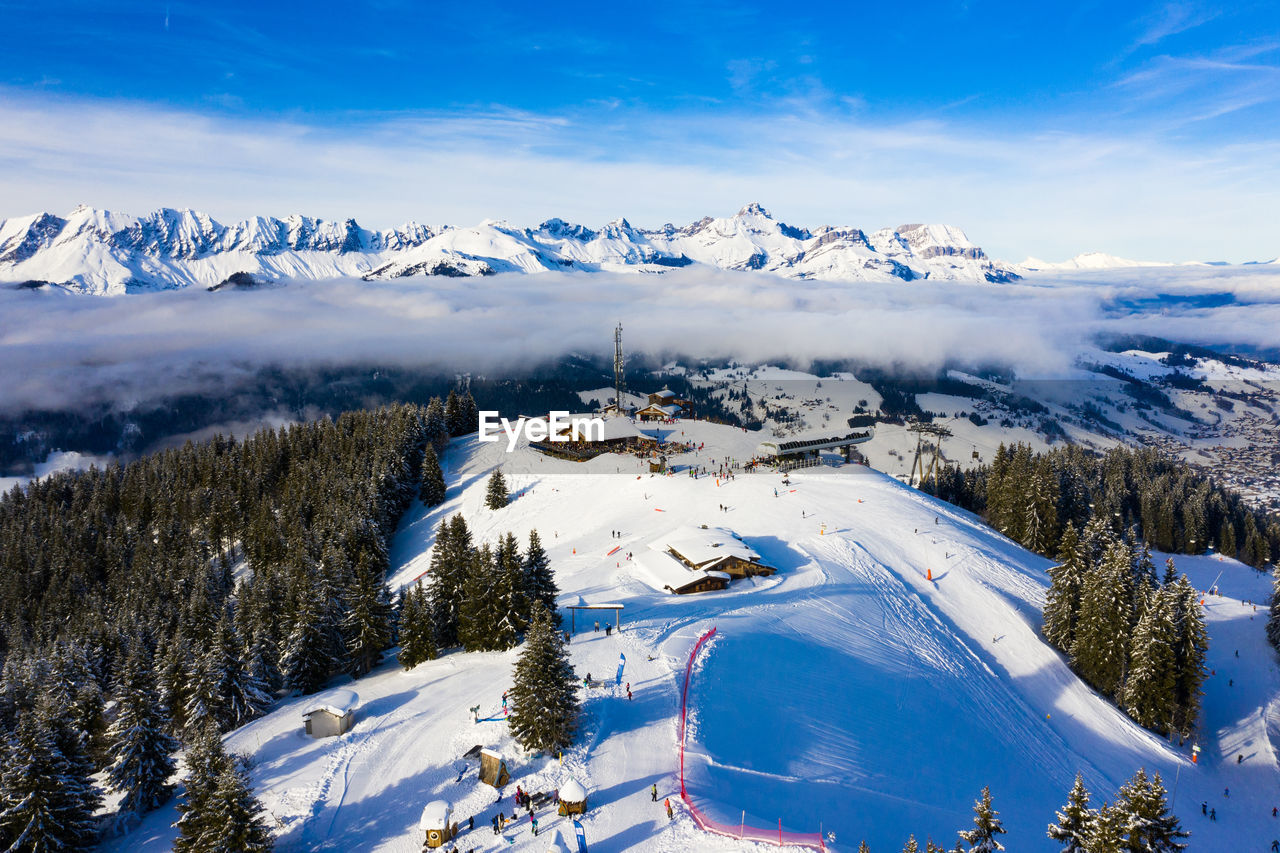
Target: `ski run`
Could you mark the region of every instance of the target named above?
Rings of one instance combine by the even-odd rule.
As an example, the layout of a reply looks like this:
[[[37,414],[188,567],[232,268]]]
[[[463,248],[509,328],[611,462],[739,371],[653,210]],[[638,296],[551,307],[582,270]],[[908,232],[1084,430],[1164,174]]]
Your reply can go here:
[[[1280,678],[1264,633],[1270,579],[1230,559],[1176,556],[1174,561],[1200,591],[1218,585],[1203,601],[1211,638],[1197,764],[1190,748],[1145,731],[1078,679],[1038,634],[1050,561],[1026,552],[971,516],[865,466],[849,465],[793,471],[787,486],[776,472],[690,478],[682,467],[749,458],[762,434],[694,421],[662,426],[668,437],[704,446],[699,453],[674,458],[675,475],[654,475],[635,457],[607,455],[582,464],[550,460],[528,449],[456,438],[443,458],[449,493],[443,506],[407,512],[393,544],[391,587],[400,588],[426,573],[438,522],[461,511],[477,544],[538,529],[555,571],[566,629],[569,604],[621,603],[621,631],[605,636],[606,612],[580,612],[569,651],[578,676],[608,683],[584,691],[582,731],[562,758],[522,756],[501,716],[517,653],[450,653],[405,672],[391,655],[371,675],[332,683],[358,693],[354,728],[338,737],[311,739],[301,718],[324,694],[284,700],[268,715],[225,736],[228,749],[252,756],[252,778],[283,851],[418,851],[424,843],[418,820],[428,802],[445,799],[462,825],[457,850],[545,851],[557,833],[574,849],[572,822],[543,808],[536,839],[526,816],[494,835],[492,816],[514,811],[514,791],[549,792],[576,778],[589,792],[583,826],[590,851],[728,851],[775,847],[712,835],[696,827],[679,798],[678,731],[685,664],[696,639],[713,626],[718,633],[698,657],[690,691],[686,780],[699,808],[719,824],[835,834],[829,850],[899,851],[911,833],[950,848],[972,821],[972,802],[989,784],[1010,851],[1059,850],[1044,832],[1080,771],[1098,806],[1140,767],[1159,772],[1196,853],[1263,852],[1280,833],[1280,779],[1272,740],[1280,723]],[[680,527],[704,525],[733,531],[778,573],[733,581],[726,590],[678,596],[658,591],[628,557]],[[166,851],[176,834],[172,802],[103,850]],[[501,802],[462,755],[477,745],[498,751],[512,773]],[[484,508],[485,482],[500,465],[513,495],[507,508]],[[621,654],[626,656],[623,686],[612,684]],[[1202,801],[1216,810],[1216,822],[1201,814]]]

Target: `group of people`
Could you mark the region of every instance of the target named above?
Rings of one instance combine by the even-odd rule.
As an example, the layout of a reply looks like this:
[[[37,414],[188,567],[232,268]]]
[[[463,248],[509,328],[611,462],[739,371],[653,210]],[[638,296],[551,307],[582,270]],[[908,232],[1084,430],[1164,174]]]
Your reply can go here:
[[[664,804],[669,821],[672,820],[674,816],[673,808],[669,797],[664,799]],[[651,801],[656,803],[658,800],[658,791],[657,791],[656,783],[651,786]]]

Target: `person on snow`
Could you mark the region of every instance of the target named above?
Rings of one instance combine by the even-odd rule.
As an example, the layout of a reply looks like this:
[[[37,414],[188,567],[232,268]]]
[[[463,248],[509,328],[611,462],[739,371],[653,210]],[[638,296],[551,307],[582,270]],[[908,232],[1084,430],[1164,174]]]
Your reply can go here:
[[[492,818],[491,822],[493,834],[497,835],[499,832],[499,817],[500,816],[496,815]]]
[[[669,821],[673,819],[673,811],[669,797],[665,801],[665,806]]]
[[[1207,815],[1207,801],[1202,801],[1201,805],[1202,809],[1202,815]]]
[[[531,821],[532,835],[537,837],[538,833],[538,822],[536,818],[531,816]]]
[[[658,794],[656,786],[656,783],[651,786],[651,800],[656,803]]]

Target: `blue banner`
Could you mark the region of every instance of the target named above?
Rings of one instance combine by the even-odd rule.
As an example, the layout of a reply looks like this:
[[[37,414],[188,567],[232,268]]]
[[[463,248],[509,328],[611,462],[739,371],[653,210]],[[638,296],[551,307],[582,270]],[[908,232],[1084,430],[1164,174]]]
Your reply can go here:
[[[616,677],[616,685],[621,685],[626,661],[625,654],[621,654]]]
[[[578,844],[578,853],[587,853],[587,847],[585,837],[585,830],[581,823],[575,819],[573,823]]]

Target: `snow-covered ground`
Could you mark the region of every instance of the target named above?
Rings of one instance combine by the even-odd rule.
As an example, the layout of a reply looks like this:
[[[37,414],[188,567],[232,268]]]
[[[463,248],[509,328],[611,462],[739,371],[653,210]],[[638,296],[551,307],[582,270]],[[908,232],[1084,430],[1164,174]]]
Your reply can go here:
[[[405,673],[392,661],[353,684],[361,699],[355,728],[339,738],[312,741],[302,733],[301,713],[316,697],[287,700],[271,714],[227,736],[228,747],[254,756],[254,782],[277,827],[280,850],[417,851],[423,842],[416,822],[425,803],[443,797],[477,826],[460,839],[461,849],[544,851],[549,830],[571,828],[547,811],[535,842],[525,819],[496,839],[488,824],[496,810],[512,811],[467,768],[459,782],[460,755],[478,743],[505,753],[513,775],[507,790],[550,790],[572,776],[588,787],[591,808],[583,821],[592,851],[718,851],[755,849],[755,845],[703,834],[678,805],[676,738],[683,667],[695,639],[713,625],[719,632],[703,655],[690,693],[689,788],[713,819],[805,832],[834,831],[837,849],[898,850],[910,832],[951,846],[983,784],[990,786],[1012,850],[1056,850],[1043,831],[1080,770],[1097,799],[1108,798],[1139,766],[1162,773],[1196,851],[1264,850],[1280,829],[1270,810],[1280,803],[1280,779],[1271,737],[1280,723],[1280,675],[1263,633],[1266,600],[1268,580],[1235,561],[1179,556],[1176,563],[1203,590],[1222,572],[1219,596],[1205,597],[1212,640],[1199,765],[1190,762],[1190,744],[1169,743],[1139,728],[1078,680],[1038,635],[1048,561],[1030,554],[954,507],[932,500],[883,473],[859,465],[792,472],[789,487],[773,474],[745,474],[719,485],[714,477],[652,476],[632,457],[603,457],[581,465],[460,439],[443,457],[450,489],[445,506],[408,512],[392,545],[393,585],[406,584],[426,571],[435,527],[446,516],[462,511],[478,542],[537,528],[550,554],[564,603],[621,602],[623,631],[608,637],[580,623],[570,649],[578,674],[609,678],[623,653],[633,701],[618,687],[588,692],[581,738],[562,760],[520,756],[501,721],[473,723],[469,707],[497,717],[517,653],[450,654]],[[731,528],[779,571],[772,577],[736,582],[726,591],[679,597],[656,593],[624,558],[677,526],[703,524]],[[710,468],[726,457],[747,458],[764,434],[684,421],[667,430],[706,447],[696,461]],[[172,840],[172,806],[148,817],[135,833],[104,846],[109,850],[164,850]],[[483,509],[484,481],[499,464],[516,494],[509,507]],[[653,784],[678,807],[672,823],[647,794]],[[1217,808],[1217,823],[1200,816],[1201,800]]]

